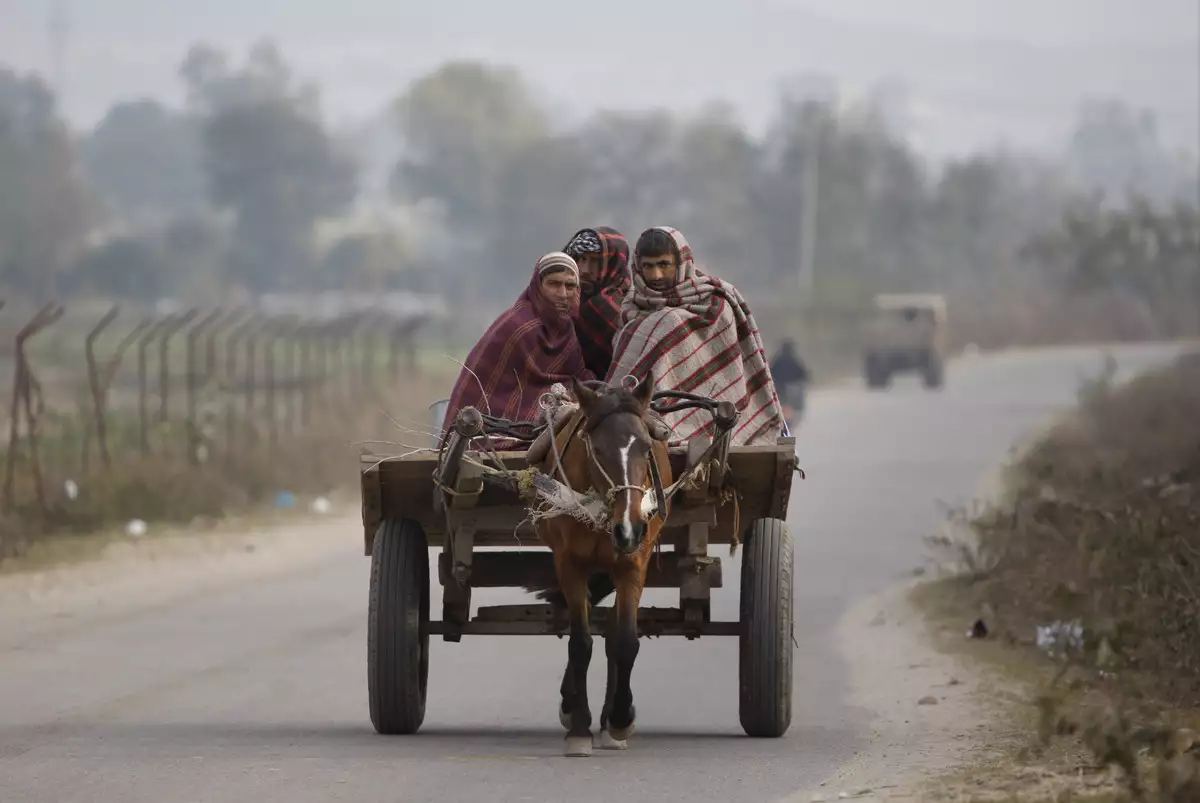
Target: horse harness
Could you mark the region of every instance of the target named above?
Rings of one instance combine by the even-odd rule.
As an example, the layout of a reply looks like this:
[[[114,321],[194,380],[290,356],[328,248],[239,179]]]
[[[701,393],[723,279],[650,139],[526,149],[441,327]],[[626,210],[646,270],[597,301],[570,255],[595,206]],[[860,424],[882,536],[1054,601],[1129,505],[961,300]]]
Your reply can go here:
[[[623,491],[639,491],[643,493],[649,489],[641,486],[617,483],[602,466],[595,454],[591,440],[588,434],[580,429],[585,416],[583,409],[574,412],[564,429],[562,438],[564,451],[571,439],[576,437],[584,443],[589,460],[608,484],[608,488],[604,493],[607,504],[611,507],[619,493]],[[655,514],[665,520],[668,497],[664,489],[656,455],[652,451],[650,458],[650,472],[657,503]],[[555,465],[564,484],[569,486],[562,468],[561,457],[558,446],[558,437],[553,437],[552,442]]]

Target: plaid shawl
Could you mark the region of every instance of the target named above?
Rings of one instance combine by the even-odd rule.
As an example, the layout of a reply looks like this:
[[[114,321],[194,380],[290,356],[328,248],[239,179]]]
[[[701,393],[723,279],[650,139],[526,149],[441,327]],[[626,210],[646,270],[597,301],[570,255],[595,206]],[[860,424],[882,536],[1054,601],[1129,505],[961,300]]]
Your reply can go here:
[[[783,427],[782,411],[759,332],[744,298],[735,287],[698,269],[687,241],[675,228],[659,227],[673,237],[681,255],[677,285],[661,294],[649,288],[635,269],[631,290],[622,307],[623,326],[615,342],[613,365],[607,377],[614,382],[628,373],[642,380],[652,368],[658,388],[693,392],[733,402],[742,413],[732,438],[735,444],[772,443]],[[711,416],[703,411],[689,410],[663,416],[674,431],[674,443],[713,433]]]
[[[469,354],[452,392],[442,430],[448,431],[459,411],[469,405],[496,416],[518,421],[539,420],[538,399],[555,383],[560,382],[570,386],[570,376],[585,380],[596,378],[585,366],[572,321],[572,313],[561,313],[547,301],[541,290],[541,266],[544,256],[517,302],[492,324]]]
[[[621,323],[621,304],[630,287],[629,264],[630,249],[626,238],[612,227],[601,226],[589,229],[581,229],[572,239],[572,245],[581,234],[592,233],[598,241],[603,266],[589,294],[582,299],[575,325],[587,367],[598,377],[605,376],[610,366],[613,354],[613,342]],[[565,250],[573,256],[578,255],[570,252],[571,243]]]

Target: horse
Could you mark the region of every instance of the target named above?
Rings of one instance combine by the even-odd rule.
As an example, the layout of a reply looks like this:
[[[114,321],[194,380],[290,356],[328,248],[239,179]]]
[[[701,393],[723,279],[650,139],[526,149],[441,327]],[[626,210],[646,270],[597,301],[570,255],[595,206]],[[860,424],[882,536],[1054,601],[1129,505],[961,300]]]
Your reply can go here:
[[[610,528],[603,532],[567,514],[539,519],[537,526],[539,538],[551,548],[558,587],[538,595],[547,600],[561,595],[569,620],[568,660],[560,691],[559,721],[567,730],[565,755],[579,757],[590,755],[594,746],[587,683],[593,643],[589,618],[591,605],[607,594],[596,587],[610,584],[596,581],[607,574],[616,593],[615,614],[605,635],[608,674],[605,700],[600,717],[601,748],[623,750],[634,729],[636,713],[629,679],[639,650],[637,615],[649,563],[668,514],[667,501],[657,491],[673,481],[666,442],[655,437],[647,421],[655,382],[649,375],[634,388],[588,385],[571,380],[579,411],[556,436],[554,445],[539,467],[545,474],[563,479],[570,489],[581,493],[593,489],[605,498]],[[643,503],[658,496],[658,508],[647,518]]]

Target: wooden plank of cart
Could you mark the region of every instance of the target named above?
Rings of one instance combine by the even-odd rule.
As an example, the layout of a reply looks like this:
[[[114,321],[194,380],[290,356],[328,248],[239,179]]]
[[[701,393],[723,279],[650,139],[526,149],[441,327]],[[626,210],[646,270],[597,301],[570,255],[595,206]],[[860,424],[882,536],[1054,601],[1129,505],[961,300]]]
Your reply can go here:
[[[469,407],[460,414],[439,453],[362,456],[361,486],[365,554],[371,557],[368,640],[368,694],[372,725],[381,734],[412,734],[420,728],[425,714],[431,634],[456,643],[465,635],[567,635],[568,624],[563,613],[547,603],[482,607],[470,618],[472,589],[544,587],[556,584],[551,556],[528,522],[528,505],[510,484],[489,481],[488,461],[498,458],[510,472],[527,469],[524,451],[476,453],[467,446],[484,431],[481,414]],[[679,588],[679,607],[639,609],[641,636],[737,636],[739,640],[739,708],[742,727],[750,736],[779,737],[789,728],[791,717],[793,634],[793,545],[785,525],[793,475],[798,470],[793,437],[782,437],[773,445],[729,446],[731,423],[712,438],[697,439],[670,449],[673,476],[689,471],[698,479],[674,497],[663,534],[661,559],[651,561],[646,587]],[[741,536],[740,614],[738,621],[714,621],[710,615],[710,591],[724,584],[721,558],[709,555],[710,544],[732,545]],[[441,619],[431,618],[429,547],[438,547],[437,574],[442,590]],[[592,628],[602,634],[611,606],[592,608]],[[558,482],[538,472],[535,476],[544,489]],[[477,546],[513,548],[509,551],[474,551]]]

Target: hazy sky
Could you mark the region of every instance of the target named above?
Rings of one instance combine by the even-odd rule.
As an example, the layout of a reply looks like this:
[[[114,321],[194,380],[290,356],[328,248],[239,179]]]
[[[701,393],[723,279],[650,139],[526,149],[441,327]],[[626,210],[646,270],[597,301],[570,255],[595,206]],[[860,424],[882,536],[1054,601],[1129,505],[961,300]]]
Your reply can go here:
[[[1195,150],[1200,124],[1200,0],[707,0],[616,0],[587,4],[547,0],[446,0],[430,3],[392,0],[63,0],[71,23],[65,67],[65,109],[79,125],[91,125],[114,100],[149,95],[175,102],[180,95],[175,69],[188,44],[198,39],[239,49],[264,34],[274,38],[300,72],[321,82],[330,116],[344,122],[376,113],[414,77],[452,57],[480,57],[519,66],[560,113],[572,118],[600,107],[693,109],[714,98],[732,103],[755,128],[770,114],[781,78],[799,73],[825,72],[854,90],[882,80],[906,84],[916,108],[914,136],[920,145],[942,151],[964,149],[1005,139],[1020,145],[1052,146],[1062,137],[1078,102],[1087,95],[1114,95],[1155,109],[1170,140]],[[51,64],[47,25],[55,0],[0,0],[0,62],[45,72]]]

